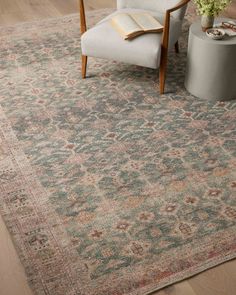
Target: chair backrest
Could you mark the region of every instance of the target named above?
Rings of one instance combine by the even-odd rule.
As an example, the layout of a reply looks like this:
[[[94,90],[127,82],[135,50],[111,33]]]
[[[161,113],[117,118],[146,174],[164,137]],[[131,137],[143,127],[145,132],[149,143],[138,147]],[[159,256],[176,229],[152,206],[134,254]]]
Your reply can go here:
[[[127,8],[134,8],[143,9],[161,12],[163,13],[168,9],[176,5],[181,1],[179,0],[117,0],[117,7],[118,9]],[[179,19],[183,19],[186,9],[187,5],[172,13],[174,14],[171,15]]]

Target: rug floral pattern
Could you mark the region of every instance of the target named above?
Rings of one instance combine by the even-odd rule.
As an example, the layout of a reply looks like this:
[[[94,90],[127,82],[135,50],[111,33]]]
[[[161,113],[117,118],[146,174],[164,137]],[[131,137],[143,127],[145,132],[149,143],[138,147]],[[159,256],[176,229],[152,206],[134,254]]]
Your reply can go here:
[[[186,60],[186,47],[188,23],[185,22],[180,56],[171,51],[165,95],[159,96],[157,73],[153,70],[112,62],[89,59],[88,78],[82,82],[80,75],[81,70],[78,16],[70,16],[41,23],[1,29],[0,71],[1,134],[2,146],[0,166],[0,183],[3,193],[0,209],[14,238],[30,282],[36,294],[124,295],[145,294],[213,266],[236,256],[236,160],[235,155],[236,101],[212,101],[196,98],[186,92],[183,85]],[[94,12],[91,16],[94,22],[101,13]]]

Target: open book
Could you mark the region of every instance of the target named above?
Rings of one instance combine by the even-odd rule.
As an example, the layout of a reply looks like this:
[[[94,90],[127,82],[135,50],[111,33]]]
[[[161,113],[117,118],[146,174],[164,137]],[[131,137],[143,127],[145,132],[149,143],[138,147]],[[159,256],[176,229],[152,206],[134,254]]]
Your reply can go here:
[[[214,28],[219,28],[223,29],[225,33],[229,36],[236,36],[236,29],[233,29],[229,27],[228,28],[224,26],[223,25],[222,21],[221,23],[216,24],[215,23]],[[231,24],[236,27],[236,22],[232,20],[233,21],[228,21],[225,23]]]
[[[147,33],[153,32],[154,33],[163,31],[163,25],[158,22],[153,16],[147,13],[134,13],[130,14],[126,13],[122,13],[115,15],[111,20],[112,25],[119,33],[125,40],[130,39],[131,39],[142,34]]]

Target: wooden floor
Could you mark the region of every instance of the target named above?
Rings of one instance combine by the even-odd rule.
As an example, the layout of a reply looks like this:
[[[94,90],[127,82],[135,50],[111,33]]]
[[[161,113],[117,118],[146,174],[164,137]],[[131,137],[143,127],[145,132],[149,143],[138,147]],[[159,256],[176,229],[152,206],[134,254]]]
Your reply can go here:
[[[159,291],[154,295],[236,295],[236,260],[234,260],[204,272],[192,278]],[[15,24],[21,22],[43,19],[44,18],[55,17],[67,14],[78,12],[78,4],[77,0],[0,0],[0,25]],[[24,271],[13,245],[9,234],[0,216],[0,295],[33,295],[29,287],[28,287]],[[87,10],[115,6],[115,0],[85,0]],[[236,0],[233,0],[233,2],[227,10],[225,15],[236,19]]]

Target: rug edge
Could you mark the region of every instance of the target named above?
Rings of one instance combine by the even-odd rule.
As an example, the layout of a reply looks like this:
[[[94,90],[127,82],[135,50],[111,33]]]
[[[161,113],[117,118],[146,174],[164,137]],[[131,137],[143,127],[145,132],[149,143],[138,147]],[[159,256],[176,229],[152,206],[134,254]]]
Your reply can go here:
[[[44,25],[48,23],[49,24],[54,21],[70,19],[75,17],[78,19],[80,18],[79,11],[78,9],[78,12],[71,13],[59,16],[52,17],[48,17],[43,19],[37,19],[29,21],[23,21],[16,23],[3,25],[5,24],[0,25],[0,38],[5,36],[6,35],[1,35],[1,33],[8,30],[12,30],[11,32],[7,31],[7,36],[16,34],[16,33],[20,32],[30,25],[31,26],[35,26],[40,25],[43,20]],[[88,22],[89,20],[89,15],[95,13],[110,11],[114,11],[114,8],[102,8],[100,9],[89,10],[85,13],[88,15]],[[32,31],[35,28],[31,27],[30,27]]]
[[[236,253],[232,253],[223,258],[223,257],[209,263],[209,262],[204,265],[205,266],[199,266],[195,271],[189,272],[192,274],[190,275],[186,273],[189,271],[185,271],[183,276],[182,273],[180,273],[176,276],[176,274],[173,279],[168,283],[163,283],[161,286],[148,291],[144,291],[146,292],[141,295],[151,295],[155,292],[160,291],[160,290],[175,284],[180,283],[184,281],[186,281],[192,278],[216,267],[222,265],[235,259],[236,259]],[[134,294],[130,294],[132,295],[136,295],[135,292]],[[182,275],[182,278],[179,277],[181,277]]]

